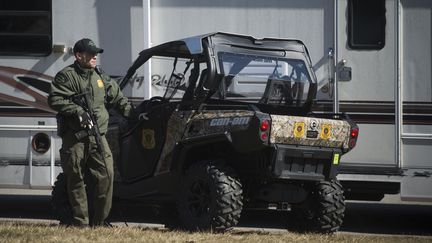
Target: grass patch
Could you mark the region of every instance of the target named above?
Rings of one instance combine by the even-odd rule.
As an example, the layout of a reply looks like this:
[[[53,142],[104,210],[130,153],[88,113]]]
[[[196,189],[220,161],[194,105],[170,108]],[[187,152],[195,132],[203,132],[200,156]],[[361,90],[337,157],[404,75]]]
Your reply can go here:
[[[223,233],[199,232],[194,233],[178,231],[172,231],[164,229],[154,229],[139,227],[123,227],[125,226],[110,228],[105,227],[97,228],[85,228],[61,227],[56,224],[42,223],[12,222],[0,222],[0,242],[182,242],[186,243],[205,242],[290,242],[377,242],[387,242],[391,243],[404,242],[432,242],[432,237],[400,236],[387,236],[338,233],[329,235],[315,234],[303,234],[290,232],[276,233],[245,231],[240,231],[236,230]]]

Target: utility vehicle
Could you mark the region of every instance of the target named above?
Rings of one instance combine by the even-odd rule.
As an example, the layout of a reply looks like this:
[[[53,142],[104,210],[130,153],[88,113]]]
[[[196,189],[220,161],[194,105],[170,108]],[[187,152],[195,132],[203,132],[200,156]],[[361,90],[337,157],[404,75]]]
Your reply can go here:
[[[336,177],[341,156],[355,147],[359,129],[345,114],[314,114],[311,109],[316,94],[317,82],[306,46],[300,40],[267,38],[259,39],[248,36],[225,33],[212,33],[162,44],[142,51],[119,84],[123,88],[131,80],[139,67],[148,61],[159,76],[153,80],[160,93],[138,105],[135,109],[137,116],[135,120],[126,120],[112,112],[109,131],[107,135],[115,162],[114,195],[115,199],[136,201],[155,206],[166,212],[171,212],[173,222],[177,219],[178,225],[189,230],[225,229],[236,225],[239,221],[242,211],[252,209],[292,211],[300,218],[304,229],[320,232],[335,232],[342,223],[345,207],[343,189]],[[66,212],[68,204],[64,188],[64,175],[60,174],[53,190],[54,209],[58,212]],[[62,222],[67,222],[68,215],[59,217]]]

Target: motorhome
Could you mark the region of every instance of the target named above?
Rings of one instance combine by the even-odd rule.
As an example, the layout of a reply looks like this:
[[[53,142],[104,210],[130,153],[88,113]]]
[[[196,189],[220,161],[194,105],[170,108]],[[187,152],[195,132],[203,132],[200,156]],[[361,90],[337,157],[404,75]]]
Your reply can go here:
[[[61,169],[58,152],[62,142],[56,134],[55,113],[45,104],[50,84],[57,71],[75,61],[71,49],[76,40],[88,36],[106,50],[99,57],[99,63],[106,72],[114,76],[123,76],[140,51],[160,43],[188,36],[219,31],[239,33],[259,37],[300,38],[308,47],[319,83],[314,112],[345,112],[359,125],[360,135],[356,149],[343,158],[339,177],[349,199],[380,200],[386,194],[399,194],[401,200],[432,201],[432,80],[432,2],[425,0],[316,0],[312,1],[290,0],[283,1],[271,0],[204,1],[188,0],[132,0],[128,1],[102,0],[53,1],[49,0],[28,1],[16,0],[0,2],[0,188],[50,188]],[[152,97],[167,78],[159,72],[157,66],[146,65],[125,88],[124,93],[134,101]]]

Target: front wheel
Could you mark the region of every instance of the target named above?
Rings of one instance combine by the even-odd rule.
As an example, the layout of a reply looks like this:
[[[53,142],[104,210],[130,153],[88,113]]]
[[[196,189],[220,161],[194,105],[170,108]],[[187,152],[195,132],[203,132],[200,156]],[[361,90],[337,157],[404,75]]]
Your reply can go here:
[[[210,230],[208,229],[223,230],[235,226],[239,220],[243,206],[242,199],[242,187],[240,182],[236,177],[230,167],[206,162],[193,165],[186,171],[181,183],[177,201],[178,214],[182,225],[189,230]]]
[[[60,173],[57,177],[53,187],[51,199],[51,204],[54,215],[59,221],[59,225],[71,225],[73,217],[72,213],[72,209],[69,200],[67,190],[66,176],[64,173]]]
[[[329,181],[322,181],[314,184],[306,201],[298,207],[294,208],[294,211],[300,222],[303,230],[324,233],[332,233],[337,231],[342,224],[345,210],[345,199],[343,193],[342,185],[336,179]]]
[[[53,213],[55,218],[59,220],[59,224],[62,225],[69,226],[73,224],[73,214],[71,205],[69,199],[67,188],[67,178],[66,174],[62,172],[58,175],[53,187],[51,195],[51,205]],[[92,225],[92,219],[94,212],[92,202],[93,190],[86,187],[87,198],[88,202],[88,206],[90,221],[90,225]],[[87,172],[85,176],[85,184],[89,186],[89,172]]]

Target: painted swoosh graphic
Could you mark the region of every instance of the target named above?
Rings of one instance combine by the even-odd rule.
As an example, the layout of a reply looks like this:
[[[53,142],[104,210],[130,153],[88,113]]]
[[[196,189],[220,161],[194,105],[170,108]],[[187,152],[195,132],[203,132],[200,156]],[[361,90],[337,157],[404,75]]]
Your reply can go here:
[[[0,99],[4,101],[45,111],[51,113],[57,113],[49,107],[47,103],[47,97],[49,92],[50,84],[53,79],[53,77],[36,72],[19,68],[0,66]]]

